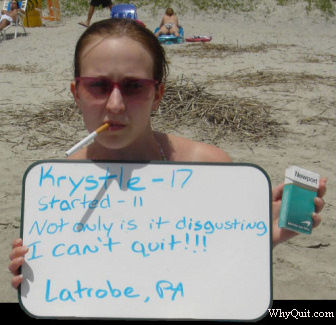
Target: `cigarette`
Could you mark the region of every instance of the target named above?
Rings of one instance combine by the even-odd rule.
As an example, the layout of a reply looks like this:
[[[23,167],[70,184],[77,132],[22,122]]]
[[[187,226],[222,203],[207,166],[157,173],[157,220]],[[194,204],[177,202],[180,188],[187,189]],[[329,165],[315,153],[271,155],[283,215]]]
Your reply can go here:
[[[96,130],[79,142],[66,152],[66,155],[67,157],[71,155],[77,151],[93,139],[100,133],[108,129],[109,125],[108,123],[105,123]]]

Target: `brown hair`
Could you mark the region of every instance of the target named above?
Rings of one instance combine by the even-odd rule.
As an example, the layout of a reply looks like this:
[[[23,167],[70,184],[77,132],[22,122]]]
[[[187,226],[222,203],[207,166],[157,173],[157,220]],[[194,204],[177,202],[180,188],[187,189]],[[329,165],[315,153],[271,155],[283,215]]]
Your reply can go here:
[[[174,14],[174,10],[171,8],[167,8],[165,13],[169,16],[175,15]]]
[[[74,62],[74,73],[75,77],[80,77],[80,57],[86,45],[90,43],[92,38],[98,36],[120,36],[118,37],[126,36],[141,43],[151,54],[154,62],[153,74],[154,79],[160,83],[166,80],[168,72],[168,65],[166,59],[164,50],[157,38],[150,30],[135,21],[136,20],[121,18],[113,18],[100,21],[93,24],[82,34],[77,43],[75,51]]]
[[[16,3],[16,7],[19,8],[20,7],[19,0],[12,0],[11,2],[10,0],[10,4],[14,1]]]

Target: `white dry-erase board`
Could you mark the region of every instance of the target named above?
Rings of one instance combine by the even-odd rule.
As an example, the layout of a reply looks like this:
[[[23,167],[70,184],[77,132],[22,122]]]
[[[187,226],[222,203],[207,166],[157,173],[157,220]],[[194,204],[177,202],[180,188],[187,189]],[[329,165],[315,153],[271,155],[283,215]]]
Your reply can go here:
[[[51,160],[35,162],[24,174],[23,187],[21,237],[29,249],[22,270],[24,280],[19,291],[20,306],[31,316],[46,318],[80,317],[88,318],[166,319],[238,320],[256,320],[264,316],[272,301],[271,204],[271,186],[267,175],[259,166],[245,164],[134,162],[104,162]]]

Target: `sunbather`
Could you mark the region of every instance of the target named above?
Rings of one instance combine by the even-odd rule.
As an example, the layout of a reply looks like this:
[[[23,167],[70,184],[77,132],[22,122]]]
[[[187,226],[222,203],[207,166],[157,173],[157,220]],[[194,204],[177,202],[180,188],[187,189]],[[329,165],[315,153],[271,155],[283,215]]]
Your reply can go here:
[[[1,13],[2,14],[0,20],[0,31],[1,31],[6,27],[10,25],[11,23],[16,21],[18,13],[21,11],[21,12],[25,12],[23,10],[19,9],[18,2],[17,0],[12,0],[10,3],[10,10],[2,10]]]
[[[181,36],[180,35],[179,32],[179,28],[178,19],[174,12],[172,8],[167,8],[165,14],[163,17],[161,22],[159,31],[154,34],[158,37],[162,34],[173,34],[177,37]]]

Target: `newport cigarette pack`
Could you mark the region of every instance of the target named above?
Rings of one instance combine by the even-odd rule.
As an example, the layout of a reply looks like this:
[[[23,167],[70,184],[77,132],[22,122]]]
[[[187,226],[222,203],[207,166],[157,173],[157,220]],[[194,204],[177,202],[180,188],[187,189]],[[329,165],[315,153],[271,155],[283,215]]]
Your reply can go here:
[[[286,228],[302,233],[311,234],[313,222],[312,219],[312,214],[315,210],[314,198],[316,197],[319,184],[319,175],[310,171],[294,166],[292,166],[286,169],[285,178],[285,184],[283,192],[278,226],[281,228]]]

